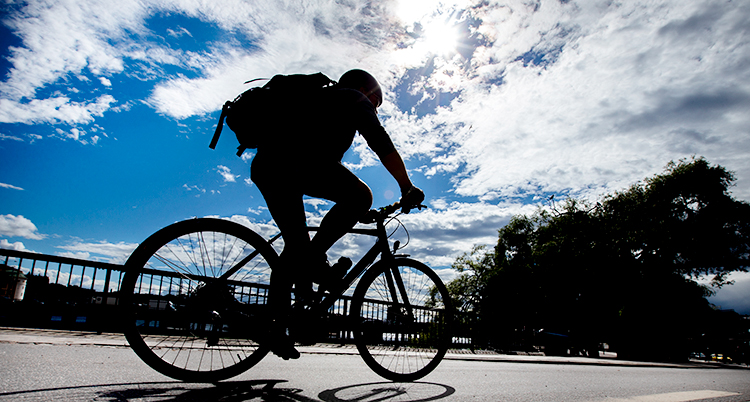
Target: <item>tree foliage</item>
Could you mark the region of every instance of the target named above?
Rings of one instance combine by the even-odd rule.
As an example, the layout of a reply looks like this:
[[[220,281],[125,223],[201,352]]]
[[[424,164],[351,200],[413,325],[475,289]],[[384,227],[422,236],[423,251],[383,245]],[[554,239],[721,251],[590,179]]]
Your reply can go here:
[[[722,166],[712,166],[702,158],[669,163],[663,173],[603,198],[595,204],[573,199],[542,209],[530,216],[517,216],[501,229],[495,249],[477,248],[458,259],[454,265],[463,274],[448,287],[463,307],[480,315],[486,329],[492,327],[496,344],[518,343],[523,328],[550,329],[564,333],[584,344],[607,342],[618,345],[622,354],[638,357],[677,358],[683,354],[685,343],[698,331],[702,318],[711,311],[705,297],[710,294],[709,288],[698,283],[699,278],[709,276],[717,287],[726,284],[728,273],[747,270],[750,251],[750,205],[732,198],[728,191],[736,177]]]

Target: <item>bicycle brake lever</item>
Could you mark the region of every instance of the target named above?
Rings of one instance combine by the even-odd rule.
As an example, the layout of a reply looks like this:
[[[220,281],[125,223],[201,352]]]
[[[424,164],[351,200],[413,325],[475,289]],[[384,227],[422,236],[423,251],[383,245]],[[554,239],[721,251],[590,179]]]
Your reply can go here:
[[[416,209],[420,211],[424,208],[428,208],[424,205],[420,204],[417,205],[408,207],[402,207],[402,211],[406,214],[410,213],[411,210],[416,208]]]

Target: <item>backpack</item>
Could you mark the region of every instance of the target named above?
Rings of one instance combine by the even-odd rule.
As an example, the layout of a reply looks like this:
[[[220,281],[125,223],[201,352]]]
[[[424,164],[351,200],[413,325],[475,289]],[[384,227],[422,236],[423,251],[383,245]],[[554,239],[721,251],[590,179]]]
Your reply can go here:
[[[272,78],[264,86],[252,88],[240,94],[232,101],[227,101],[223,106],[217,127],[209,147],[215,149],[225,121],[227,125],[235,134],[239,143],[237,155],[241,156],[246,149],[253,149],[263,144],[264,138],[270,130],[277,129],[284,119],[279,117],[281,102],[288,101],[290,96],[298,96],[302,93],[312,92],[337,84],[321,73],[306,75],[301,74],[289,75],[276,75]],[[248,83],[263,79],[255,79],[244,83]]]

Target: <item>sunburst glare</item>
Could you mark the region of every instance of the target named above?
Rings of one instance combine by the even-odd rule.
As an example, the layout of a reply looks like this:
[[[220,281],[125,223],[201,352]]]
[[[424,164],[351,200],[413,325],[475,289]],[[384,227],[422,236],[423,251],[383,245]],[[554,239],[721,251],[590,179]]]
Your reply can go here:
[[[433,55],[450,56],[456,52],[459,41],[459,33],[456,25],[454,21],[446,19],[442,19],[436,18],[424,24],[419,38],[415,44],[415,48],[422,47],[422,51]]]
[[[397,63],[404,66],[410,66],[422,64],[425,59],[434,57],[436,56],[448,60],[458,53],[458,47],[460,43],[460,33],[459,24],[455,19],[441,15],[421,17],[420,21],[412,23],[413,30],[406,29],[411,40],[404,43],[402,47],[394,52],[393,56]]]

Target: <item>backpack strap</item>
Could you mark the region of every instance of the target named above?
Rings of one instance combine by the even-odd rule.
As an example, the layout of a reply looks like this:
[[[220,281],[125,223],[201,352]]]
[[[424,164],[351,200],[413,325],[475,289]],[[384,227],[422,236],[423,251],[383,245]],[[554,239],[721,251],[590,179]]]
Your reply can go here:
[[[210,149],[215,149],[219,138],[222,131],[225,119],[227,115],[229,109],[233,103],[232,101],[227,101],[222,108],[222,110],[217,127],[210,143],[209,146]],[[247,148],[247,147],[241,144],[239,145],[236,155],[241,157],[241,156]]]
[[[231,101],[227,101],[224,105],[220,116],[218,124],[209,146],[210,149],[215,149],[220,135],[222,131],[223,125],[229,108],[232,103]]]

